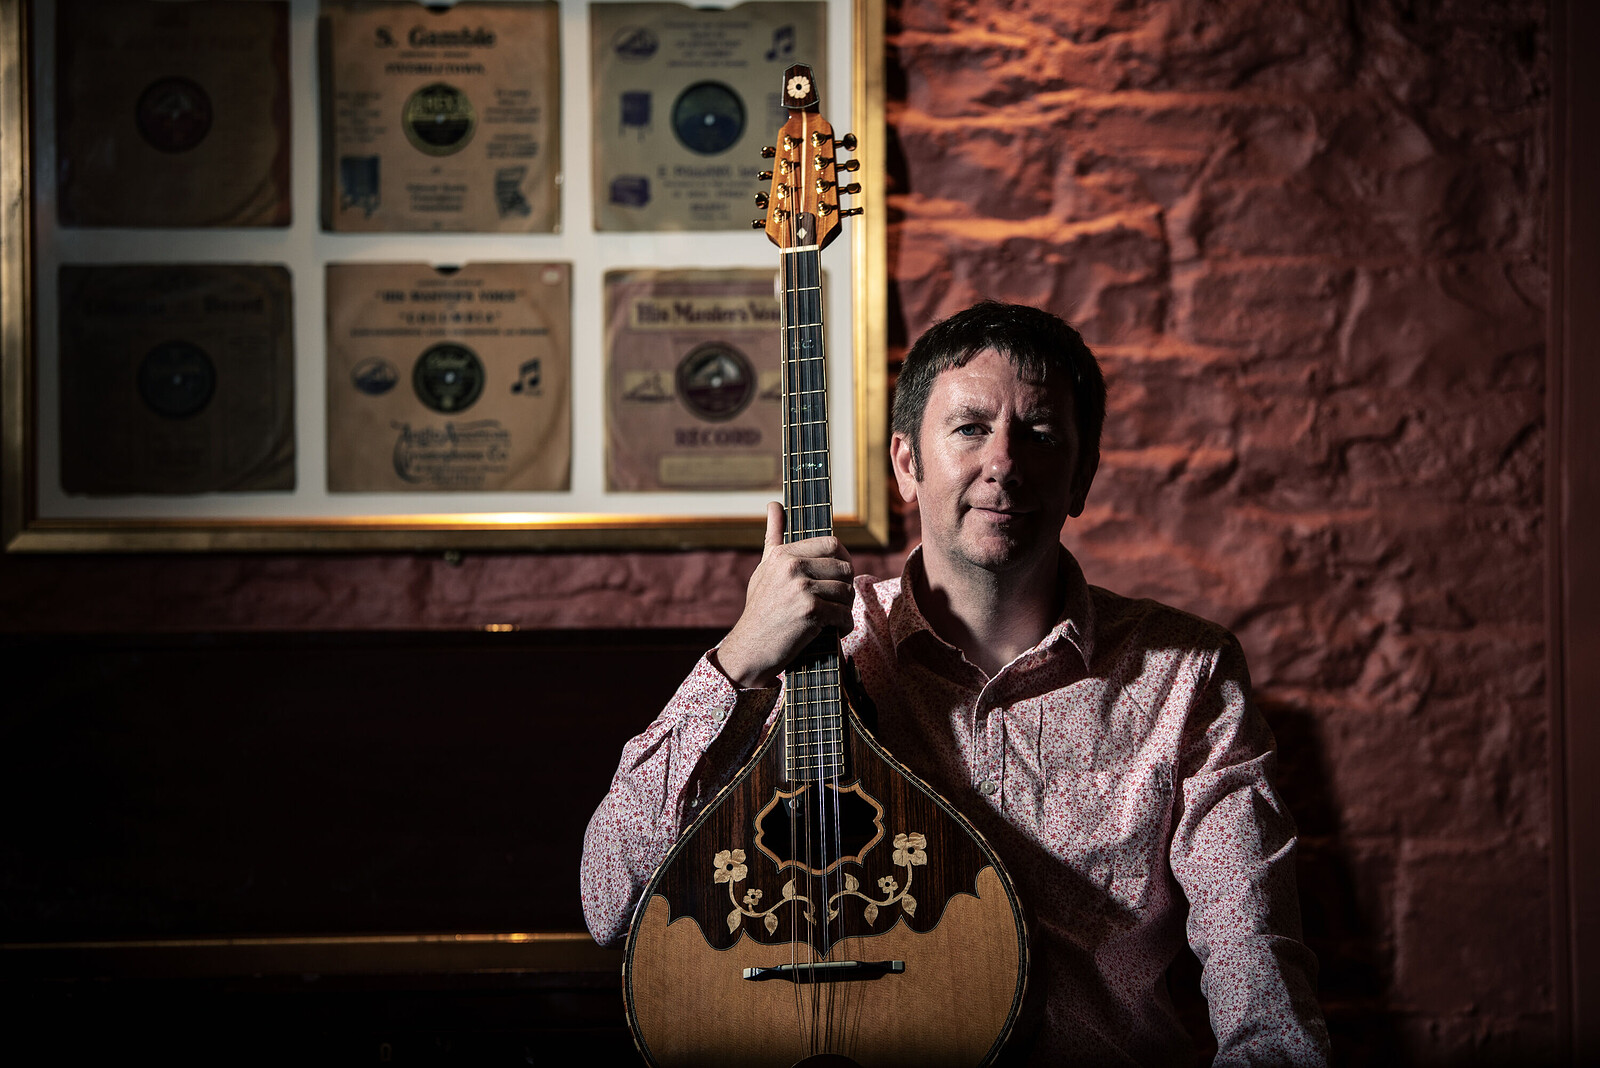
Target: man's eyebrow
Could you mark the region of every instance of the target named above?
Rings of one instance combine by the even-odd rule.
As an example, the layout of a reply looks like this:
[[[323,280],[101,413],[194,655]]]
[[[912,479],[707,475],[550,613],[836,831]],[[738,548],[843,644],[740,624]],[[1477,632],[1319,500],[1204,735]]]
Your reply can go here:
[[[948,410],[945,417],[947,422],[964,423],[971,421],[985,421],[993,417],[993,413],[987,409],[971,403],[958,405]]]

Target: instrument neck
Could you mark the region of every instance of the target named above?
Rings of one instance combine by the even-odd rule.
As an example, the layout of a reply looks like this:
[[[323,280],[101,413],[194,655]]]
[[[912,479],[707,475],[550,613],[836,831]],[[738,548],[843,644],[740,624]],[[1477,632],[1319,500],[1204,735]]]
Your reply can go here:
[[[784,501],[786,516],[785,542],[833,534],[820,249],[810,246],[784,250],[781,260],[784,411]],[[829,629],[807,647],[787,670],[785,777],[794,782],[817,781],[839,777],[844,771],[845,756],[837,635]]]

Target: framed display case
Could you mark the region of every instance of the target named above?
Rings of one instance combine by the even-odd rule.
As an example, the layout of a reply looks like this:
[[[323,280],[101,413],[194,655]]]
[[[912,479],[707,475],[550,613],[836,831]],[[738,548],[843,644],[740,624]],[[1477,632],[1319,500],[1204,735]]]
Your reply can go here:
[[[3,541],[8,552],[723,547],[759,545],[766,501],[778,498],[776,413],[759,330],[731,336],[729,302],[759,303],[779,253],[751,223],[787,65],[813,65],[825,115],[855,138],[829,148],[860,188],[844,202],[860,211],[823,255],[835,529],[851,544],[882,544],[887,537],[883,19],[881,0],[761,0],[726,8],[588,0],[379,5],[406,26],[358,26],[343,38],[395,50],[369,61],[340,48],[329,13],[369,16],[371,7],[328,0],[146,0],[162,14],[230,3],[276,18],[275,27],[239,35],[249,49],[194,69],[156,59],[164,46],[152,32],[111,33],[78,10],[92,0],[0,0],[0,373],[3,377]],[[502,20],[535,8],[546,21],[544,88],[497,88],[472,48],[527,38]],[[205,173],[169,170],[173,159],[197,167],[208,137],[260,171],[247,202],[215,208]],[[463,172],[490,189],[499,214],[451,219],[470,142],[483,159]],[[417,74],[400,95],[347,84],[365,62],[378,74]],[[102,106],[80,83],[127,69]],[[380,165],[392,208],[405,198],[411,214],[375,211]],[[652,307],[683,318],[678,330],[650,332]],[[467,340],[438,308],[467,323],[499,340]],[[679,206],[639,224],[637,208],[675,198]],[[132,147],[116,142],[118,121],[143,139]],[[371,149],[346,146],[358,118]],[[617,399],[625,394],[657,404],[636,412]],[[193,36],[225,52],[219,32]],[[543,186],[516,184],[543,166]],[[544,130],[538,145],[516,130]]]

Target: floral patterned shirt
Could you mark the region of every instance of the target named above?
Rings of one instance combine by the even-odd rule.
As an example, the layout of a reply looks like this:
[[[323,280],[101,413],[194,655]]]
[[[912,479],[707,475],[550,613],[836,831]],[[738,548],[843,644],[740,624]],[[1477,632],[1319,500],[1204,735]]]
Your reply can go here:
[[[1028,1063],[1176,1065],[1193,1061],[1196,1052],[1169,998],[1165,974],[1186,940],[1203,966],[1202,985],[1218,1047],[1215,1064],[1322,1065],[1327,1060],[1327,1034],[1314,991],[1316,960],[1300,940],[1293,823],[1268,778],[1274,759],[1272,735],[1251,701],[1244,656],[1233,636],[1218,626],[1149,600],[1132,600],[1086,584],[1075,560],[1062,549],[1062,616],[1041,642],[989,677],[933,632],[910,594],[921,551],[909,557],[902,580],[857,579],[853,629],[842,644],[877,712],[875,735],[886,748],[967,815],[1003,859],[1028,913],[1032,989],[1044,991],[1041,1022]],[[582,901],[592,934],[604,945],[624,938],[637,897],[682,830],[742,763],[777,706],[778,690],[739,690],[704,656],[657,720],[626,746],[610,791],[588,826],[581,868]]]

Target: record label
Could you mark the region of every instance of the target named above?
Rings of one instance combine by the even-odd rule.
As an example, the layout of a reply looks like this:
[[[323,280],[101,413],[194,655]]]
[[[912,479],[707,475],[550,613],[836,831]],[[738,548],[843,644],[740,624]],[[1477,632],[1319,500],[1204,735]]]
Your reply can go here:
[[[57,63],[56,88],[57,214],[62,225],[159,228],[288,226],[291,218],[288,4],[280,0],[161,2],[154,0],[60,0],[56,8]]]
[[[522,0],[489,3],[469,0],[447,7],[400,0],[321,0],[323,153],[321,211],[324,228],[336,231],[554,232],[558,227],[561,171],[559,5],[551,0]]]
[[[679,96],[673,105],[672,124],[674,135],[683,146],[700,155],[717,155],[726,151],[738,142],[745,129],[746,113],[743,101],[735,90],[722,82],[702,81],[688,87]]]
[[[432,156],[450,155],[461,150],[470,140],[476,126],[476,116],[465,93],[453,86],[441,82],[427,85],[415,91],[408,99],[403,110],[404,129],[410,142],[421,151]]]
[[[783,70],[800,55],[819,72],[825,71],[826,5],[814,0],[751,2],[723,10],[668,3],[604,3],[589,7],[594,217],[597,231],[663,231],[747,229],[752,196],[762,189],[760,145],[770,143],[785,120],[780,83]]]
[[[203,410],[213,397],[216,384],[215,366],[208,355],[199,346],[184,340],[175,339],[163,342],[150,350],[139,363],[137,380],[140,396],[153,412],[169,418],[187,418]]]
[[[607,489],[613,491],[720,491],[777,489],[782,457],[780,356],[781,316],[770,270],[681,271],[613,271],[606,275],[607,329]]]
[[[418,357],[413,373],[413,385],[418,398],[433,411],[447,413],[465,411],[482,395],[485,374],[483,364],[471,349],[452,341],[431,346]]]
[[[295,482],[291,289],[288,270],[273,265],[164,264],[160,265],[62,266],[59,271],[61,482],[66,493],[92,495],[159,494],[293,490]]]
[[[440,271],[423,264],[347,263],[327,267],[328,350],[328,487],[331,492],[424,491],[560,491],[568,488],[570,476],[570,266],[563,263],[485,263]]]
[[[187,78],[179,77],[164,77],[155,81],[141,94],[136,107],[136,121],[139,132],[149,144],[163,152],[186,152],[198,146],[210,131],[213,123],[213,109],[210,97],[202,86]]]
[[[723,421],[733,418],[746,408],[757,392],[757,377],[751,361],[736,348],[724,342],[714,341],[702,345],[693,350],[679,363],[676,374],[676,388],[678,396],[693,415],[705,421]]]

